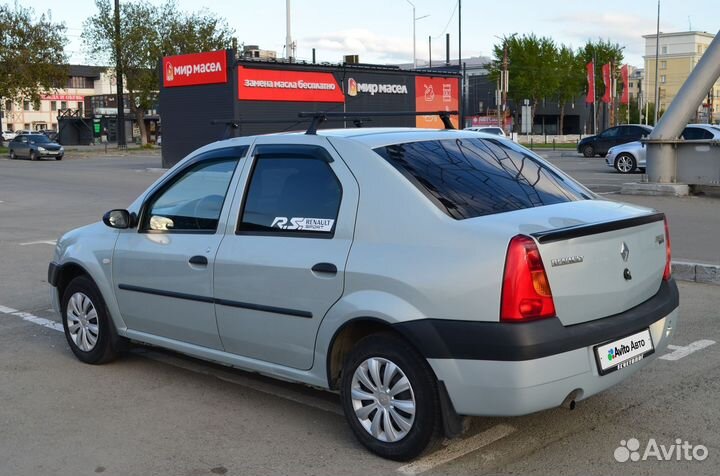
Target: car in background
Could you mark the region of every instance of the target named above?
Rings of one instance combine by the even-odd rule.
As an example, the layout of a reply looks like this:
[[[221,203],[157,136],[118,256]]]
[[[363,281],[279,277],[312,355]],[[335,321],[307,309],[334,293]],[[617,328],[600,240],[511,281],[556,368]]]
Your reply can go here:
[[[33,161],[45,157],[50,157],[56,160],[62,160],[64,153],[64,148],[59,144],[50,140],[46,135],[38,133],[32,134],[18,134],[8,145],[10,159],[15,159],[19,157],[26,157]]]
[[[54,130],[50,129],[42,129],[35,132],[40,133],[48,137],[51,141],[56,142],[57,142],[58,132]]]
[[[468,127],[463,130],[481,132],[497,135],[503,137],[507,137],[507,136],[501,127],[495,126],[476,126],[472,127]]]
[[[339,392],[347,422],[361,443],[380,456],[398,460],[414,459],[444,428],[446,436],[462,432],[461,415],[516,416],[564,405],[569,406],[624,381],[664,352],[678,324],[678,289],[671,276],[670,243],[665,215],[643,207],[604,200],[532,152],[505,138],[469,131],[392,128],[362,128],[238,137],[206,145],[179,162],[127,208],[110,210],[100,222],[65,233],[58,241],[47,274],[69,347],[79,360],[93,365],[111,361],[131,341],[154,345],[263,374]],[[612,398],[633,398],[633,385],[624,385]]]
[[[16,137],[17,134],[14,131],[8,130],[2,132],[2,141],[8,142],[12,140]]]
[[[644,125],[627,124],[609,128],[599,134],[581,139],[577,147],[578,152],[589,158],[598,155],[604,158],[611,147],[630,142],[638,141],[650,134],[652,127]]]
[[[606,157],[606,166],[613,167],[619,172],[625,174],[631,173],[638,169],[645,169],[646,165],[646,148],[644,144],[639,141],[635,141],[610,148]],[[689,124],[684,130],[680,137],[686,140],[720,140],[720,127],[706,124]]]

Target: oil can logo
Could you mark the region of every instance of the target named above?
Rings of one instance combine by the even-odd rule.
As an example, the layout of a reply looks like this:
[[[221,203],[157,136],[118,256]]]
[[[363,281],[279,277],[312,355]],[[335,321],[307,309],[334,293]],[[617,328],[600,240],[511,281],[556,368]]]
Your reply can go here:
[[[353,78],[349,78],[348,81],[348,95],[351,96],[357,96],[357,83]]]
[[[620,441],[620,446],[614,450],[614,458],[620,463],[652,460],[661,461],[704,461],[708,456],[708,450],[706,446],[702,445],[693,445],[679,438],[675,439],[674,444],[665,445],[659,444],[654,438],[650,438],[647,443],[644,450],[641,453],[641,444],[639,440],[635,438]]]
[[[173,66],[171,62],[168,62],[166,68],[166,79],[169,83],[170,82],[174,80],[174,75]]]
[[[432,84],[424,84],[424,97],[426,102],[430,102],[434,101],[435,96],[434,89]]]

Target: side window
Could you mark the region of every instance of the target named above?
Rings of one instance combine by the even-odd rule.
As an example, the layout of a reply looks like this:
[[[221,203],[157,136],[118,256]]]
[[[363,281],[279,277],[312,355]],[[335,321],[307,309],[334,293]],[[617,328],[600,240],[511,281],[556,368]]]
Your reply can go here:
[[[686,127],[683,131],[682,136],[685,140],[696,140],[702,138],[699,132],[701,131],[697,128]]]
[[[240,159],[236,157],[202,161],[181,172],[170,184],[159,191],[146,206],[141,231],[183,232],[200,232],[211,233],[216,231],[220,215],[232,176]]]
[[[617,128],[611,128],[604,131],[601,135],[601,137],[606,138],[613,138],[618,136],[618,133],[619,129]]]
[[[700,139],[704,139],[702,140],[709,139],[713,139],[714,137],[714,135],[710,131],[703,129],[701,129]]]
[[[258,232],[272,234],[282,234],[329,237],[333,235],[341,201],[342,189],[340,183],[325,158],[282,154],[258,155],[251,175],[237,232]]]

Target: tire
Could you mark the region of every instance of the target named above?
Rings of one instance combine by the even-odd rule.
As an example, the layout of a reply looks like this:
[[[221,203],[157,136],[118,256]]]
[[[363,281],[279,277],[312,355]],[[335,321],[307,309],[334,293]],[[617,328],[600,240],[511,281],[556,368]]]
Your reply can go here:
[[[118,336],[114,326],[107,312],[105,303],[95,283],[89,278],[85,276],[79,276],[72,280],[66,288],[63,294],[61,304],[61,316],[66,339],[72,351],[80,361],[90,364],[103,364],[114,360],[118,355],[125,341]]]
[[[63,159],[63,155],[58,155],[60,156],[56,156],[56,160],[61,160]]]
[[[399,461],[405,461],[416,457],[429,447],[433,440],[437,441],[441,420],[436,378],[426,360],[404,340],[391,334],[372,334],[360,340],[348,355],[344,364],[341,379],[341,401],[346,418],[357,439],[372,452],[382,457]],[[410,385],[392,397],[388,390],[399,389],[398,384],[405,377]],[[396,370],[390,375],[389,382],[384,382],[390,365],[395,365]],[[371,368],[378,368],[375,379]],[[356,397],[369,396],[368,400]]]
[[[625,153],[620,153],[616,158],[614,164],[615,169],[619,172],[623,174],[628,174],[633,172],[636,170],[637,164],[636,160],[631,154]]]
[[[583,152],[584,157],[588,158],[592,157],[596,154],[592,145],[587,145],[583,147],[582,154]]]
[[[14,151],[15,150],[10,150],[9,155],[10,160],[14,160],[16,159],[16,155]]]
[[[30,151],[29,156],[30,160],[32,161],[36,161],[37,159],[37,155],[35,151]]]

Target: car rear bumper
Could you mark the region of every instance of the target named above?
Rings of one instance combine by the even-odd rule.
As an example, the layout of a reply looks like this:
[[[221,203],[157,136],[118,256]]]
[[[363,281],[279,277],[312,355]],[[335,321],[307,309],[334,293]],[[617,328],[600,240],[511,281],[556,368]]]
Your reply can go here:
[[[450,331],[442,330],[443,324],[434,323],[438,331],[435,335],[410,322],[399,325],[399,330],[425,354],[438,379],[444,383],[456,412],[462,415],[517,416],[559,406],[572,392],[575,400],[579,401],[608,388],[627,378],[664,352],[677,324],[678,318],[678,292],[676,284],[672,281],[662,283],[658,294],[644,303],[619,315],[566,327],[562,326],[557,319],[548,319],[522,324],[511,324],[443,321],[456,328]],[[627,336],[649,327],[655,351],[634,364],[601,376],[596,363],[594,346]],[[423,337],[425,346],[416,340]],[[464,333],[457,333],[464,326]]]

